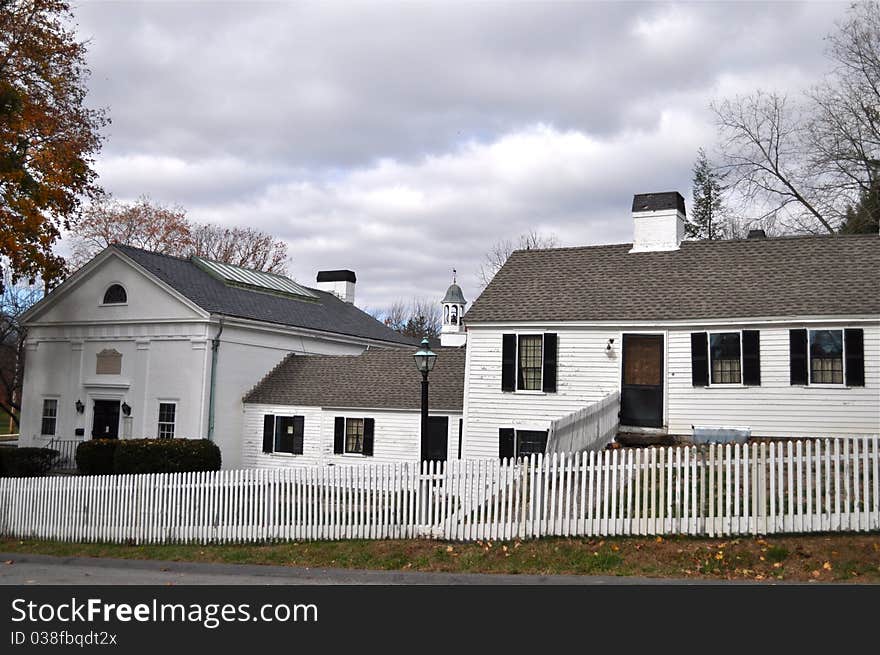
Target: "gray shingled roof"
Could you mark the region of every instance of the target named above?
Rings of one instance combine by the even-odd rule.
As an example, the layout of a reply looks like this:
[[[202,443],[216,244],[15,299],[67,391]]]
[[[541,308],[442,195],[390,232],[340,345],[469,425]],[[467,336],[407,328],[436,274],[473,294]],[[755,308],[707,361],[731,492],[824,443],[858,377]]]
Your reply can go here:
[[[421,377],[414,364],[411,351],[398,349],[378,349],[372,348],[357,356],[309,356],[289,355],[243,398],[246,403],[328,407],[357,407],[419,410],[421,406]],[[465,348],[441,348],[436,351],[438,355],[434,369],[429,376],[429,405],[432,410],[462,411],[465,358]]]
[[[684,320],[820,315],[880,315],[880,237],[873,235],[854,235],[720,241],[690,241],[682,243],[679,251],[630,253],[631,244],[539,250],[522,250],[514,252],[464,317],[468,324],[499,321]]]
[[[114,245],[115,248],[200,307],[208,312],[272,323],[408,345],[417,344],[416,340],[400,335],[351,304],[342,301],[333,294],[310,288],[318,300],[303,300],[230,286],[201,269],[188,259],[174,257],[123,245]]]

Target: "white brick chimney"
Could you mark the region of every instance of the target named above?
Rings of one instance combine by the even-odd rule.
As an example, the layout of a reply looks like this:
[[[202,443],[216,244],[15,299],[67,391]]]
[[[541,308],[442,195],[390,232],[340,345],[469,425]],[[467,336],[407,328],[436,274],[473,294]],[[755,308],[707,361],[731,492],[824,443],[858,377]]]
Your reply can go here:
[[[638,194],[634,196],[632,209],[634,228],[632,253],[677,250],[684,239],[686,214],[684,200],[678,192],[663,192],[659,193]]]
[[[353,304],[355,300],[355,294],[356,276],[354,272],[350,270],[332,270],[330,271],[319,271],[317,275],[317,287],[319,290],[332,293],[345,302]]]

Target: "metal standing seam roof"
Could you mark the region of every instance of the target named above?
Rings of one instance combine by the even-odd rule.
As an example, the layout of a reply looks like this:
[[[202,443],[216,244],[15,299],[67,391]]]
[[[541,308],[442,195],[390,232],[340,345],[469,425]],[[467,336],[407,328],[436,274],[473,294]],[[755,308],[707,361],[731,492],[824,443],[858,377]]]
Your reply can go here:
[[[382,341],[403,346],[416,346],[417,341],[394,331],[353,305],[342,301],[334,294],[303,286],[312,297],[307,298],[256,290],[250,287],[228,285],[222,280],[196,265],[192,260],[165,255],[124,245],[114,245],[113,247],[197,305],[208,312],[270,323]]]
[[[632,244],[515,251],[469,310],[464,318],[471,327],[480,322],[561,321],[665,321],[799,316],[880,315],[880,238],[876,235],[836,235],[717,241],[685,241],[677,251],[630,253]]]
[[[247,269],[242,267],[231,265],[194,256],[191,261],[211,274],[229,284],[238,285],[283,293],[296,296],[315,299],[315,294],[287,277],[269,273]]]
[[[311,356],[289,355],[282,361],[243,398],[245,403],[326,407],[420,410],[421,405],[421,376],[414,365],[412,351],[400,349],[370,349],[357,356]],[[465,348],[439,348],[434,370],[429,374],[429,403],[432,411],[449,411],[458,412],[462,411],[465,368]]]

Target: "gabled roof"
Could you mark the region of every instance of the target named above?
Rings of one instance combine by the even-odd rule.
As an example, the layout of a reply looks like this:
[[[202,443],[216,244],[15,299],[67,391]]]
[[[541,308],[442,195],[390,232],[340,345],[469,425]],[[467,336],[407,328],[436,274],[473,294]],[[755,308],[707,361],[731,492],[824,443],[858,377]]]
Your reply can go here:
[[[630,253],[631,244],[538,250],[515,251],[466,314],[466,323],[538,321],[600,321],[687,320],[800,316],[880,315],[880,275],[880,238],[876,235],[840,235],[721,241],[685,241],[677,251]]]
[[[353,305],[342,301],[334,294],[314,289],[306,288],[315,298],[298,298],[228,285],[188,259],[175,257],[123,245],[110,246],[130,259],[205,311],[217,314],[312,330],[328,332],[404,345],[413,345],[417,342],[392,330]]]
[[[370,349],[357,356],[313,356],[289,355],[244,397],[244,403],[251,403],[321,407],[406,409],[419,410],[421,406],[421,377],[413,362],[412,351],[401,349]],[[432,411],[449,411],[458,412],[462,410],[465,367],[465,348],[442,348],[437,350],[438,357],[434,368],[429,377],[429,405]]]

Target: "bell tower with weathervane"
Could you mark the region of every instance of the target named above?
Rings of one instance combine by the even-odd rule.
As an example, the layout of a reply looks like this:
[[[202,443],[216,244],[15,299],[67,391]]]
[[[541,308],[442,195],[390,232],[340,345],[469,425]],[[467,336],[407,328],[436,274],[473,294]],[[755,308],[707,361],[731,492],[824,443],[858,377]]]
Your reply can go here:
[[[467,303],[463,295],[462,289],[456,284],[456,270],[453,269],[453,282],[448,288],[442,301],[442,322],[440,339],[442,347],[460,347],[466,344],[467,336],[463,322],[463,317]]]

